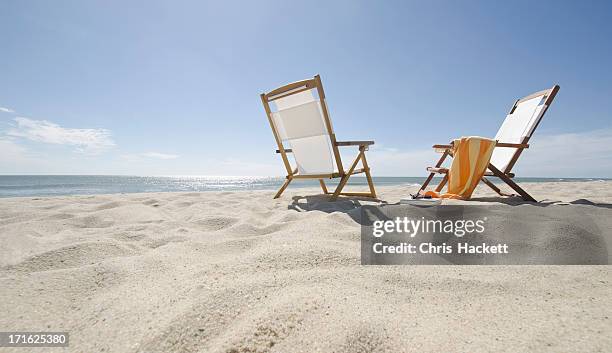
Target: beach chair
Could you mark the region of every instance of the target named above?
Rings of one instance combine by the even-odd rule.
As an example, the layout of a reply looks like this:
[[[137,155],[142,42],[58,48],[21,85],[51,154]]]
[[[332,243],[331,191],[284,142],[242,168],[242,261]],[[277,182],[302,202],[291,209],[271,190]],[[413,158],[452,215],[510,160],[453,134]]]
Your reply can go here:
[[[348,196],[358,196],[376,198],[376,194],[365,153],[375,141],[337,141],[332,126],[320,77],[319,74],[312,79],[291,83],[267,93],[261,94],[261,99],[278,147],[276,153],[280,154],[287,173],[286,179],[274,198],[279,198],[293,179],[318,179],[324,194],[331,195],[331,200],[337,199],[339,195]],[[370,192],[341,192],[351,176],[360,173],[365,173]],[[339,148],[345,146],[357,146],[358,154],[348,170],[344,170]],[[328,191],[324,179],[339,178],[339,183],[333,192]],[[289,160],[288,153],[293,155],[297,167],[293,168]],[[363,168],[356,169],[360,161]]]
[[[560,88],[560,86],[556,85],[549,89],[537,92],[517,100],[506,117],[495,137],[497,142],[489,163],[486,174],[480,180],[501,196],[513,196],[502,192],[488,177],[496,177],[500,179],[515,191],[526,201],[537,201],[512,179],[515,175],[511,171],[524,149],[529,147],[529,141]],[[448,156],[452,156],[452,145],[436,145],[432,147],[443,154],[434,167],[428,167],[429,175],[421,187],[417,195],[423,192],[436,174],[444,174],[443,178],[435,189],[436,192],[440,192],[448,180],[448,168],[441,167]]]

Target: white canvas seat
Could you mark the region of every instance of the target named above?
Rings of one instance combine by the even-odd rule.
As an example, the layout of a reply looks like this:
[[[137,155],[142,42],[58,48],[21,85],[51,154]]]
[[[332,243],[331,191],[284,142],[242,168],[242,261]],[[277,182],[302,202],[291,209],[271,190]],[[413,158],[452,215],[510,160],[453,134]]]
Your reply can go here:
[[[502,125],[496,135],[495,140],[501,142],[519,144],[524,143],[525,139],[530,137],[543,116],[546,98],[543,96],[538,96],[533,98],[517,103],[515,109],[507,115]],[[517,148],[508,147],[506,148],[495,148],[490,162],[501,170],[505,170],[511,163],[515,153],[517,152]]]
[[[336,199],[339,195],[376,197],[365,155],[368,146],[375,143],[371,141],[358,141],[338,142],[334,135],[325,100],[325,96],[319,75],[312,79],[295,82],[276,89],[268,93],[261,94],[261,98],[278,147],[277,153],[280,153],[287,172],[287,179],[274,198],[279,197],[292,180],[298,178],[310,178],[319,179],[323,192],[332,195],[332,199]],[[369,193],[343,193],[342,190],[351,174],[365,173],[370,189]],[[346,172],[343,168],[339,151],[339,146],[358,146],[359,153],[350,169]],[[324,178],[340,178],[340,182],[334,193],[328,192],[324,182]],[[287,153],[292,153],[296,167],[291,166]],[[364,168],[355,169],[360,160]]]
[[[274,100],[277,111],[272,113],[274,124],[282,141],[288,143],[293,153],[300,174],[305,175],[330,174],[334,172],[333,153],[329,135],[319,100],[314,98],[312,90],[307,90],[302,92]]]
[[[529,147],[528,143],[548,108],[552,103],[560,87],[556,85],[549,89],[537,92],[517,100],[503,122],[495,137],[497,142],[489,163],[488,170],[482,180],[485,184],[501,195],[506,196],[499,188],[486,178],[486,176],[494,176],[499,178],[520,194],[526,201],[536,201],[533,197],[517,185],[512,179],[514,175],[511,171],[524,149]],[[436,149],[442,151],[443,155],[435,166],[426,168],[430,173],[418,193],[425,190],[435,174],[444,174],[443,179],[436,188],[437,192],[441,191],[447,181],[448,169],[441,166],[448,155],[452,156],[451,145],[433,145]]]

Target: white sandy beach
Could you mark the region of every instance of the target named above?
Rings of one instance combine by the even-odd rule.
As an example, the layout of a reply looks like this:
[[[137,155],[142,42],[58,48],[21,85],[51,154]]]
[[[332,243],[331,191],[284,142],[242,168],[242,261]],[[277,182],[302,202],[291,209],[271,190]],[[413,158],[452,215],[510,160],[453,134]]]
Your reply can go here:
[[[612,266],[360,266],[360,224],[353,219],[360,213],[356,203],[347,199],[331,203],[316,198],[293,198],[319,193],[318,189],[289,189],[281,199],[273,200],[274,191],[131,194],[0,199],[0,331],[69,331],[70,348],[38,348],[35,352],[281,352],[530,351],[603,352],[612,350]],[[544,203],[579,202],[582,210],[592,211],[603,234],[609,260],[612,240],[612,182],[523,183],[523,187]],[[379,187],[380,198],[392,203],[417,190],[414,186]],[[476,191],[481,203],[501,201],[481,186]],[[542,224],[528,224],[537,233]],[[565,229],[555,229],[562,236]]]

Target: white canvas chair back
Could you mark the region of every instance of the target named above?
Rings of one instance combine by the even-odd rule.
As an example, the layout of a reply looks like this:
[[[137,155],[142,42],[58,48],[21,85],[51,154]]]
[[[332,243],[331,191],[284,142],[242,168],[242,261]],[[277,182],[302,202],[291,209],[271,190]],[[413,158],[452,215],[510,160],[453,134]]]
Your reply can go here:
[[[331,131],[327,127],[320,100],[314,97],[314,88],[278,98],[273,101],[277,111],[272,112],[273,122],[280,139],[290,146],[297,165],[299,174],[304,175],[334,174],[334,156],[330,136]]]
[[[501,143],[511,143],[520,144],[527,143],[543,116],[551,101],[549,98],[553,89],[550,90],[540,91],[517,101],[510,112],[506,117],[502,125],[495,136],[495,140]],[[502,171],[509,172],[516,158],[517,148],[505,148],[495,148],[491,158],[491,163]]]

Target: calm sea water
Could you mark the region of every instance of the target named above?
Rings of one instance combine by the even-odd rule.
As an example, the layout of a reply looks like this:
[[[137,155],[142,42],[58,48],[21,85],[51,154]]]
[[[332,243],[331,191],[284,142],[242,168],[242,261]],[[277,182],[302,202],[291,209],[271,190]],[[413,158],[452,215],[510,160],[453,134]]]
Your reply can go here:
[[[26,176],[10,175],[0,175],[0,197],[50,196],[57,195],[78,195],[124,193],[151,192],[215,191],[258,190],[275,190],[283,183],[284,179],[279,177],[225,177],[203,176],[175,176],[162,177],[158,176],[150,177],[145,176],[69,175],[30,175]],[[409,184],[418,185],[423,182],[424,177],[373,177],[376,186]],[[524,181],[533,182],[564,181],[591,181],[604,179],[579,179],[541,178],[516,178],[518,182]],[[319,185],[316,180],[294,180],[289,187],[306,187]],[[352,177],[349,185],[366,185],[366,180],[362,177]],[[335,182],[327,183],[333,187]]]

